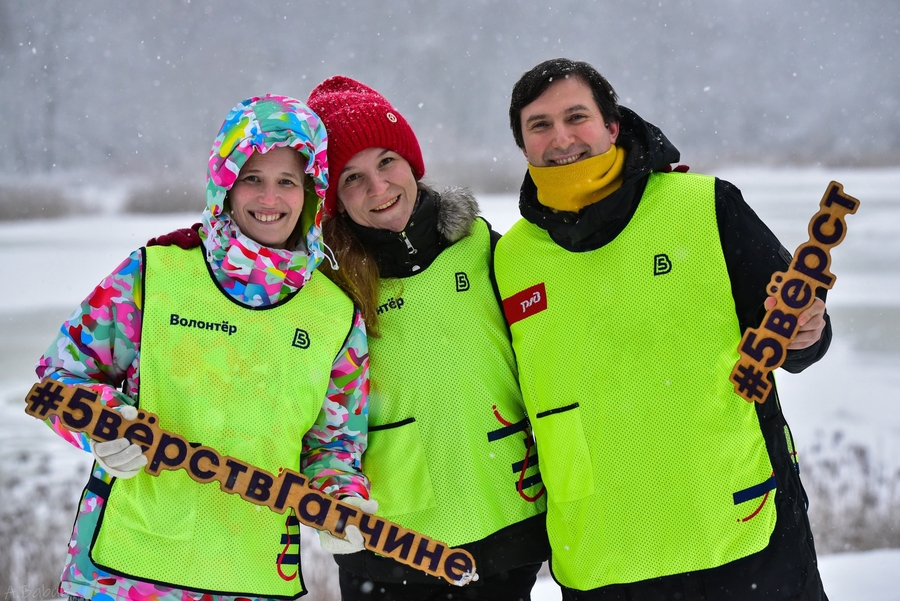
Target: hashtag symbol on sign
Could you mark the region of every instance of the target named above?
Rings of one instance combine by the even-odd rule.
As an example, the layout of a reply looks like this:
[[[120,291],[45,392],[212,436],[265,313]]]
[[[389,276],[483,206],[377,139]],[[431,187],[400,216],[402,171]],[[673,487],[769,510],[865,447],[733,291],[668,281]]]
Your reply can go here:
[[[41,417],[45,417],[48,413],[57,409],[64,397],[59,393],[63,389],[62,385],[53,383],[48,381],[35,389],[33,394],[27,400],[29,406],[26,412]]]
[[[738,374],[735,374],[733,380],[738,386],[739,392],[746,393],[749,397],[762,398],[764,393],[769,387],[768,383],[763,373],[752,366],[740,365],[738,368]]]

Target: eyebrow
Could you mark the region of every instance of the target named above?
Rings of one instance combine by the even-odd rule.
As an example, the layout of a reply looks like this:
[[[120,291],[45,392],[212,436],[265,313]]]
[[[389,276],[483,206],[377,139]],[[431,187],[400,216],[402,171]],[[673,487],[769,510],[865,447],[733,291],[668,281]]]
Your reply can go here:
[[[566,109],[563,113],[565,115],[580,111],[591,111],[590,107],[581,104],[577,104],[570,107]],[[549,116],[545,114],[531,115],[526,121],[526,125],[534,121],[545,119],[547,119]]]
[[[289,172],[282,172],[274,175],[275,180],[287,179],[299,181],[300,185],[304,185],[307,176],[304,171],[298,174]],[[262,170],[254,169],[250,169],[245,174],[242,170],[242,176],[262,176]]]
[[[258,168],[251,168],[246,171],[245,175],[262,173],[262,169]],[[291,172],[282,172],[276,175],[280,177],[287,176],[292,177],[296,177],[296,174]],[[300,174],[301,178],[303,175],[303,171]]]

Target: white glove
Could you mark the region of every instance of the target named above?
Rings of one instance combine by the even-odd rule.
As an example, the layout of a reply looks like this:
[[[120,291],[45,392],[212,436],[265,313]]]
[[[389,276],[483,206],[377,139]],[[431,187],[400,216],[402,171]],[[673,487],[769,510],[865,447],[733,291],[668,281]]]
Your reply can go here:
[[[116,478],[128,479],[136,475],[149,462],[143,454],[140,446],[124,438],[120,438],[107,442],[96,442],[92,441],[91,446],[92,453],[98,463],[103,469]],[[137,416],[137,410],[134,406],[124,405],[117,409],[125,420],[134,420]]]
[[[361,497],[347,497],[339,500],[345,503],[357,507],[367,514],[373,514],[377,512],[379,504],[377,500],[373,499],[365,499]]]
[[[349,524],[345,529],[345,538],[341,539],[324,530],[318,531],[319,538],[322,549],[331,554],[346,554],[359,552],[365,549],[364,539],[361,533],[357,527]],[[343,502],[359,508],[366,513],[374,513],[378,507],[378,502],[373,499],[367,500],[360,497],[349,497],[340,500]]]

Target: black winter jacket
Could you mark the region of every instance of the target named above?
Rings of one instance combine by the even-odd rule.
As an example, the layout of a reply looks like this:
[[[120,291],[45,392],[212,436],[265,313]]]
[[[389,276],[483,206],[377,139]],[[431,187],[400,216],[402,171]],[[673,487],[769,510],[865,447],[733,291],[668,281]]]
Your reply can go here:
[[[585,592],[571,591],[571,599],[597,601],[660,599],[705,600],[709,599],[826,601],[818,571],[813,539],[806,512],[806,496],[800,483],[798,466],[792,459],[794,446],[776,391],[766,403],[755,405],[777,484],[775,500],[778,515],[768,547],[759,552],[716,568],[633,583],[609,586]],[[650,172],[670,170],[670,164],[680,160],[679,152],[657,127],[645,121],[629,109],[622,107],[622,116],[617,144],[627,151],[622,186],[611,195],[577,213],[554,211],[538,203],[536,186],[527,173],[520,192],[520,211],[524,218],[548,232],[552,240],[572,253],[595,250],[614,240],[627,226],[640,203]],[[728,182],[715,179],[715,205],[720,239],[741,330],[759,325],[765,312],[766,288],[772,273],[788,269],[791,257],[775,236],[744,201],[739,190]],[[820,359],[828,349],[831,338],[831,321],[826,314],[826,326],[819,341],[807,349],[789,351],[782,367],[790,372],[799,372]],[[818,294],[824,299],[824,289]]]

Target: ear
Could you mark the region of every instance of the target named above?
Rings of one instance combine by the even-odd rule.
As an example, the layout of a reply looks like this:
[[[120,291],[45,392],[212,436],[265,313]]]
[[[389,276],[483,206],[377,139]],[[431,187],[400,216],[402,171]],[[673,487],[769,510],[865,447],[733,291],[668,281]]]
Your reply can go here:
[[[612,144],[615,144],[620,130],[620,125],[618,121],[615,121],[608,124],[607,128],[609,132]]]

